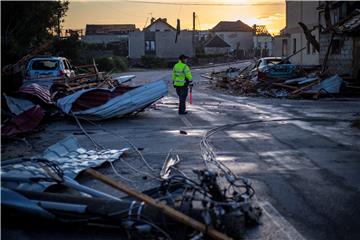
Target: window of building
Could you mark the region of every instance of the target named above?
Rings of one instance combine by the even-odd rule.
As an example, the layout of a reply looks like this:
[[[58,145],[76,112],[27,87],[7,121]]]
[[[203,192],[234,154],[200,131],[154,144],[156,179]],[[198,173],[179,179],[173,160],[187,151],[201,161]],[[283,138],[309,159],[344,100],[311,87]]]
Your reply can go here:
[[[296,46],[296,38],[293,38],[293,53],[295,53],[297,51]]]
[[[287,44],[287,39],[283,39],[282,42],[282,56],[286,56],[287,54],[287,47],[288,49]]]
[[[341,40],[339,39],[334,39],[332,44],[331,55],[339,55],[341,52]]]
[[[310,47],[310,41],[307,41],[307,55],[310,55],[310,49],[311,45]]]
[[[148,52],[155,52],[155,41],[151,40],[152,41],[145,41],[145,51]]]
[[[268,48],[267,42],[264,42],[264,48]]]
[[[338,23],[339,19],[338,9],[335,9],[335,11],[333,11],[333,24],[334,24]]]

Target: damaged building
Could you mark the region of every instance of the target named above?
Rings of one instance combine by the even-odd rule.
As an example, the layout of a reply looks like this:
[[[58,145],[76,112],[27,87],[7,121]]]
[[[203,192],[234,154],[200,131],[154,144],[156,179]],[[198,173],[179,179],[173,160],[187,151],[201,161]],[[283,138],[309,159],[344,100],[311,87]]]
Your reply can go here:
[[[192,31],[182,30],[178,32],[175,28],[168,23],[166,18],[159,18],[157,19],[152,19],[150,24],[141,31],[131,32],[129,35],[129,57],[132,59],[139,59],[143,56],[148,55],[154,56],[166,59],[176,59],[179,55],[184,54],[188,56],[194,56],[193,39],[192,40],[193,35]]]
[[[85,43],[101,45],[105,47],[110,47],[117,50],[122,56],[127,56],[128,52],[128,43],[129,33],[133,32],[138,30],[134,24],[86,24],[85,36],[82,37],[82,39]]]
[[[319,3],[315,1],[286,1],[286,27],[280,31],[280,34],[274,37],[273,44],[273,56],[286,56],[293,54],[302,49],[305,48],[305,49],[291,58],[292,63],[303,65],[319,65],[319,52],[308,42],[302,29],[298,23],[301,22],[305,24],[311,32],[315,39],[319,41],[318,14],[316,8],[318,7]]]
[[[318,8],[319,10],[319,17],[321,26],[324,26],[320,34],[320,62],[324,62],[326,59],[326,64],[329,72],[348,76],[348,77],[357,79],[357,83],[360,84],[359,77],[360,79],[360,2],[349,2],[337,1],[335,2],[329,2],[328,7],[329,14],[326,18],[326,5],[323,1]],[[326,57],[328,52],[329,50],[328,57]]]

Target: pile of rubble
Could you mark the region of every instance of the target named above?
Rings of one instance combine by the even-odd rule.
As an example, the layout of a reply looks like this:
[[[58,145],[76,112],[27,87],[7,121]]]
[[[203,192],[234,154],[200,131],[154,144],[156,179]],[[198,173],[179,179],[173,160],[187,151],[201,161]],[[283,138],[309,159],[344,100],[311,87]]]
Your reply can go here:
[[[203,239],[208,237],[212,239],[238,239],[243,235],[248,227],[259,222],[261,214],[261,209],[255,205],[254,196],[255,192],[248,179],[230,176],[226,173],[220,174],[216,169],[193,170],[193,177],[189,177],[175,166],[180,162],[178,155],[176,161],[170,151],[166,158],[162,170],[158,173],[144,158],[142,166],[149,170],[139,170],[134,166],[134,162],[121,158],[130,155],[130,148],[97,150],[82,148],[75,136],[69,136],[59,142],[47,148],[41,156],[4,160],[1,165],[2,178],[1,185],[1,206],[8,223],[17,225],[23,222],[45,219],[44,229],[49,225],[62,223],[70,225],[77,223],[78,227],[95,226],[120,229],[132,239]],[[116,161],[123,161],[134,169],[138,178],[145,174],[149,176],[154,183],[152,188],[141,192],[131,185],[134,179],[128,179],[132,171],[124,173],[122,168],[117,170],[114,166]],[[107,163],[111,165],[115,174],[122,178],[116,180],[93,169]],[[95,187],[92,183],[95,179],[100,185],[104,182],[107,188]]]
[[[256,95],[260,96],[293,98],[308,97],[316,99],[322,96],[332,96],[340,93],[343,80],[340,76],[336,75],[331,76],[314,71],[316,68],[311,72],[300,67],[296,66],[294,73],[293,75],[279,78],[269,76],[265,73],[259,73],[254,66],[254,64],[251,64],[242,69],[230,68],[221,72],[214,72],[207,75],[203,75],[203,77],[214,80],[215,87],[228,90],[235,94],[242,95]]]
[[[3,137],[9,138],[25,134],[37,128],[40,124],[45,116],[52,116],[56,114],[64,114],[75,117],[92,120],[102,120],[116,117],[120,117],[141,111],[159,99],[167,95],[168,90],[165,81],[160,81],[138,86],[130,86],[126,83],[135,78],[135,75],[117,77],[113,77],[111,74],[99,71],[95,62],[91,65],[75,67],[78,74],[57,76],[47,75],[37,75],[30,77],[23,73],[27,71],[26,65],[34,55],[29,54],[15,64],[4,67],[2,70],[2,76],[12,76],[19,75],[23,76],[22,85],[15,91],[2,95],[2,126],[1,131]],[[48,46],[47,45],[33,52],[38,53]]]

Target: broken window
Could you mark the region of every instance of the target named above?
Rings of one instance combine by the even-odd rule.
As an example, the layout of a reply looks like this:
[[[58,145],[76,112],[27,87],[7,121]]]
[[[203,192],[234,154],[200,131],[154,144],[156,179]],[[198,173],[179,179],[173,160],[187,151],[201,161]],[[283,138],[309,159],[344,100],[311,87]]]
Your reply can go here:
[[[32,64],[32,69],[35,70],[56,70],[58,67],[58,63],[60,63],[56,60],[35,60]]]
[[[296,38],[293,38],[293,53],[296,53]]]
[[[340,39],[334,39],[332,44],[331,55],[339,55],[341,52],[341,43]]]

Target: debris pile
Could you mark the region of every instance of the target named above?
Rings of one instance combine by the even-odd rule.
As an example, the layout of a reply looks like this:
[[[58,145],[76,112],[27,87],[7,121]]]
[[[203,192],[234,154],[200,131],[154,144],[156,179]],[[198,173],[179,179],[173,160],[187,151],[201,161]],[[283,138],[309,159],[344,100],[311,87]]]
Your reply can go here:
[[[33,54],[41,52],[49,45],[44,45],[23,58],[14,65],[6,66],[2,69],[2,74],[8,76],[21,73],[25,76],[22,81],[22,85],[15,91],[6,94],[2,94],[2,98],[7,101],[2,101],[2,136],[9,138],[25,134],[32,131],[39,126],[45,116],[51,116],[58,113],[64,113],[70,116],[76,116],[84,119],[95,120],[101,120],[110,118],[121,117],[133,113],[138,113],[159,99],[167,95],[167,87],[165,81],[159,81],[139,86],[130,86],[126,83],[135,78],[135,75],[114,77],[109,73],[99,71],[95,62],[91,65],[72,67],[69,69],[75,69],[77,74],[72,70],[73,74],[64,74],[64,71],[59,70],[59,75],[54,75],[51,71],[41,70],[42,71],[32,70],[36,73],[30,76],[29,69],[31,59],[46,59],[47,62],[56,61],[55,57],[35,57]],[[25,126],[26,123],[32,123]]]
[[[237,239],[241,237],[249,225],[258,223],[261,213],[260,208],[253,206],[252,199],[255,193],[248,180],[244,179],[230,178],[223,184],[219,184],[220,173],[208,169],[200,170],[193,170],[194,178],[190,178],[180,171],[181,175],[173,174],[170,170],[180,161],[167,158],[161,171],[159,181],[155,188],[140,192],[122,181],[116,181],[96,170],[91,169],[104,163],[117,161],[128,149],[116,150],[112,149],[92,150],[82,148],[74,137],[70,136],[51,146],[40,157],[24,158],[3,161],[1,166],[2,178],[1,199],[2,209],[7,217],[11,215],[15,221],[38,218],[47,219],[48,224],[61,222],[97,225],[105,227],[117,227],[122,229],[134,239],[201,239],[207,236],[213,239]],[[88,181],[97,180],[111,187],[105,192],[81,182],[77,177],[80,173],[87,176]]]
[[[281,77],[273,77],[271,71],[275,68],[273,67],[263,72],[253,67],[255,65],[251,64],[241,70],[237,70],[235,76],[233,68],[230,68],[222,72],[218,72],[202,76],[215,81],[215,87],[232,91],[232,93],[242,95],[256,95],[272,97],[288,98],[311,97],[315,99],[319,98],[321,96],[332,96],[340,93],[341,87],[343,83],[343,79],[337,75],[330,76],[316,72],[316,68],[310,69],[314,71],[309,73],[309,69],[304,70],[303,68],[297,67],[295,68],[293,73],[289,75],[286,74]]]

